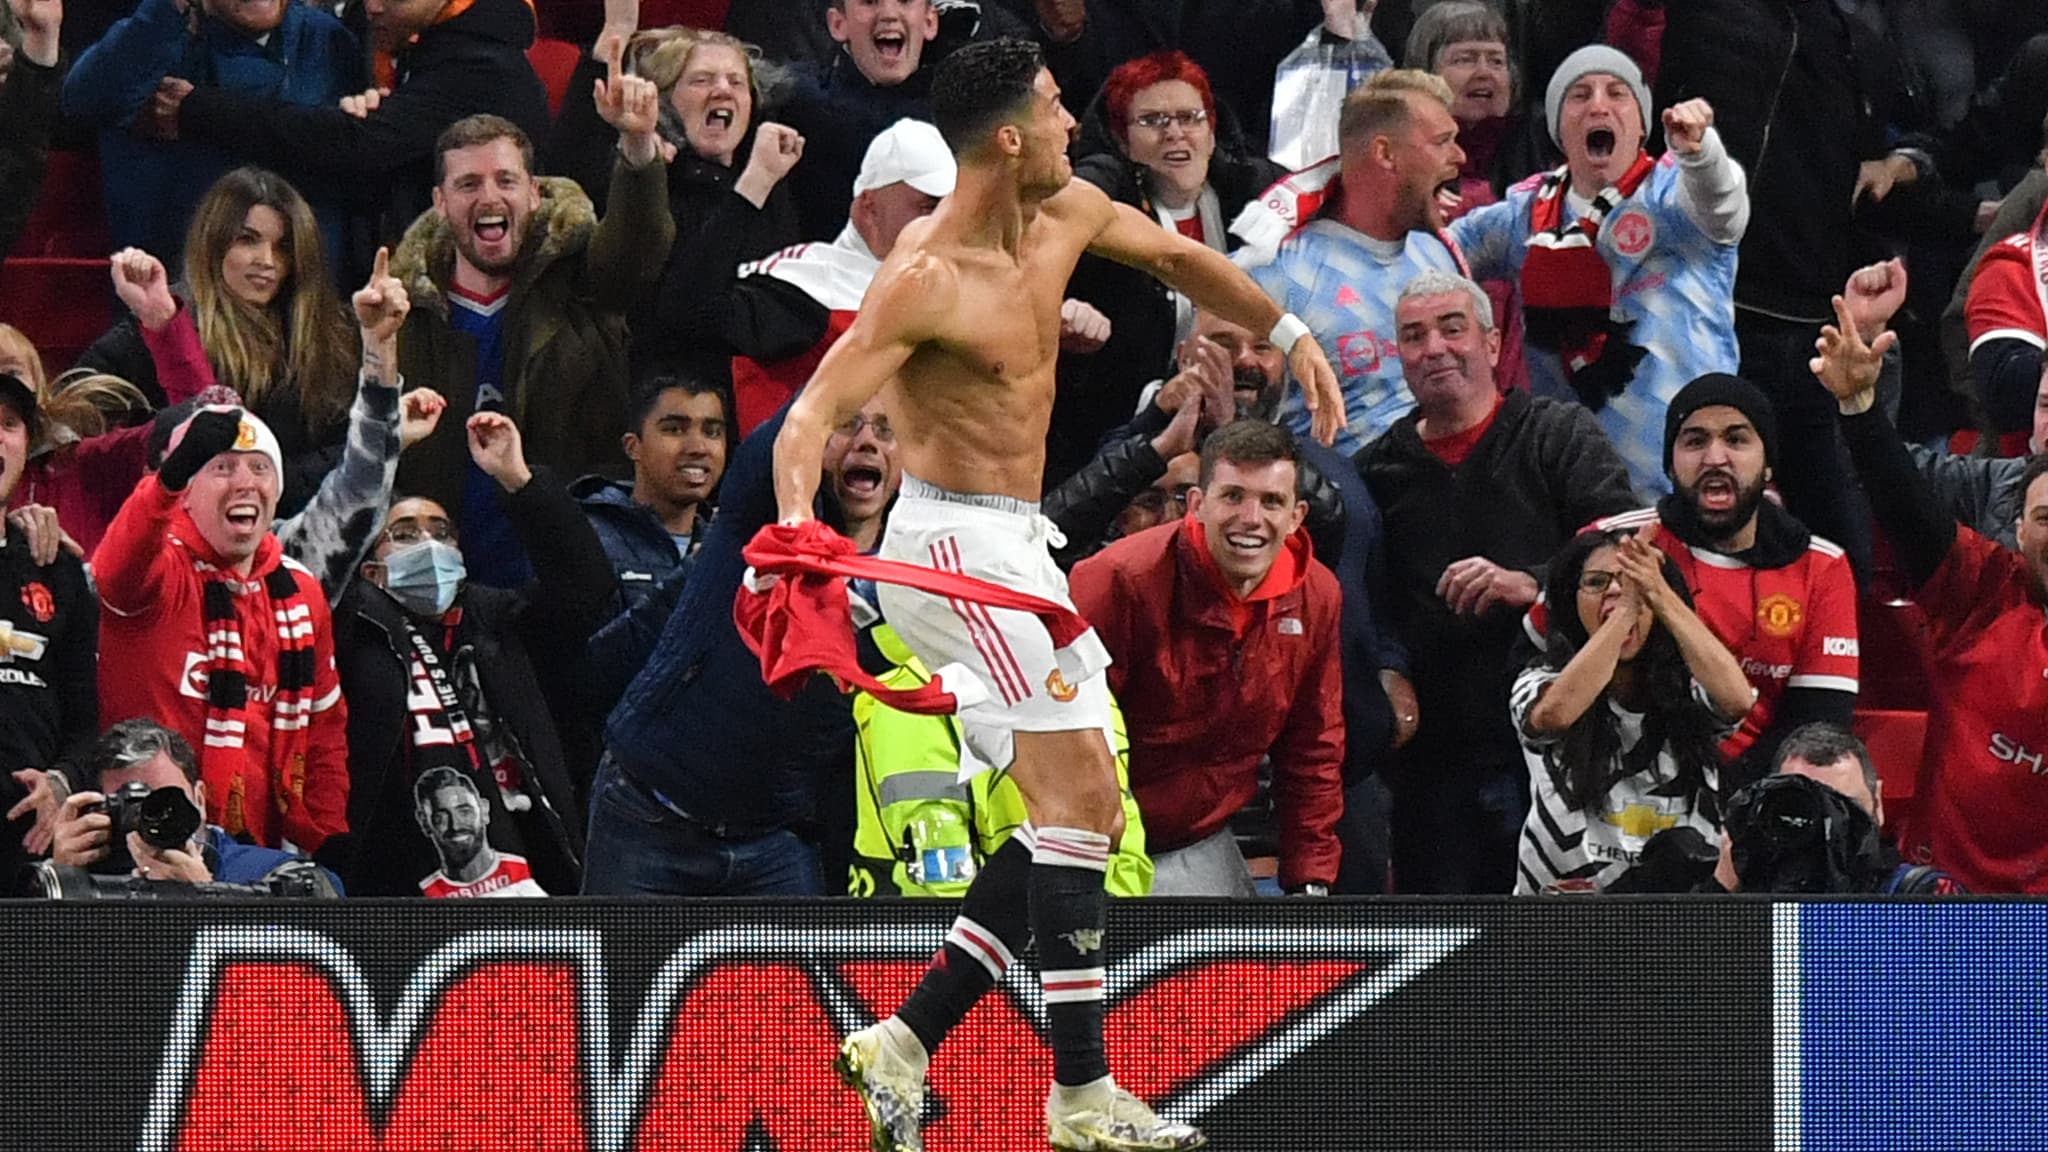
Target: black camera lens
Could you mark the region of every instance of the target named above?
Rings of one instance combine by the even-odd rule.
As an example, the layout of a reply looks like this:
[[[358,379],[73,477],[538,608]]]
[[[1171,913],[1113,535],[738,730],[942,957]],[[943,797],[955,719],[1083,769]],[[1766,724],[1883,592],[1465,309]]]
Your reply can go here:
[[[184,849],[201,826],[202,815],[183,790],[172,785],[153,790],[138,804],[135,830],[144,842],[159,850]]]

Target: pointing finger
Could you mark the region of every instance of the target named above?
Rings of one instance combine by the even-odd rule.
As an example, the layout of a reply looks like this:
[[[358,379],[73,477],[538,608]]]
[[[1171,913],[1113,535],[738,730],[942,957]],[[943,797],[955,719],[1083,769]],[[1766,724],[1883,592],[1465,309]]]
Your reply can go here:
[[[623,73],[622,57],[623,41],[616,37],[609,37],[604,47],[604,57],[607,68],[607,78],[612,89],[616,90]]]
[[[389,248],[380,246],[376,253],[373,263],[372,282],[381,282],[389,277]]]
[[[1839,329],[1845,338],[1854,337],[1859,344],[1861,334],[1857,332],[1853,316],[1844,297],[1838,294],[1832,297],[1832,303]]]

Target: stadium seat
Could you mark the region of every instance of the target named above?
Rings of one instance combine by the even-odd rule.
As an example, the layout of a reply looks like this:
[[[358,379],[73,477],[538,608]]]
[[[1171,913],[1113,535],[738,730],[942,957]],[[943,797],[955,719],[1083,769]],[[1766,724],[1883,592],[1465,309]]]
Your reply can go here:
[[[1910,819],[1918,809],[1917,785],[1927,728],[1927,714],[1923,711],[1868,709],[1857,709],[1852,726],[1856,734],[1867,746],[1879,772],[1887,826],[1897,828]]]
[[[641,0],[641,27],[654,28],[676,25],[698,28],[719,29],[723,27],[729,4],[728,0]]]
[[[24,257],[100,258],[109,255],[110,243],[103,204],[100,168],[94,151],[50,151],[45,175],[35,206],[12,254]]]
[[[601,0],[535,0],[540,36],[564,40],[580,45],[592,43],[601,28],[604,14]],[[640,28],[655,28],[676,25],[714,29],[722,29],[731,0],[641,0]]]
[[[21,329],[35,344],[51,378],[70,367],[82,350],[101,335],[113,321],[108,259],[13,257],[0,263],[0,319]]]
[[[527,58],[547,90],[551,116],[558,116],[573,73],[581,58],[581,50],[574,44],[564,40],[540,38],[527,50]]]

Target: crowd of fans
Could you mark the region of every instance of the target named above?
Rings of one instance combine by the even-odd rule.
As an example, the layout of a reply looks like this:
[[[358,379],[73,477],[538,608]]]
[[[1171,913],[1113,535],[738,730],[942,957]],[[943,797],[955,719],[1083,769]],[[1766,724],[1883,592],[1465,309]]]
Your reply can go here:
[[[1108,651],[1123,815],[1106,876],[1115,894],[1527,893],[1751,889],[2048,892],[2048,837],[2027,813],[2048,786],[2048,456],[2048,302],[2048,11],[1992,0],[735,0],[718,28],[642,27],[637,0],[612,0],[554,94],[534,67],[536,32],[572,24],[552,0],[142,0],[131,12],[0,1],[0,251],[21,235],[54,150],[97,155],[115,322],[70,364],[46,363],[24,331],[0,322],[0,742],[10,748],[0,866],[129,867],[144,880],[245,881],[310,857],[351,896],[956,894],[1025,822],[1021,798],[949,717],[912,715],[820,676],[789,699],[772,692],[733,621],[750,539],[776,517],[771,455],[784,407],[844,331],[905,230],[954,190],[955,161],[930,119],[932,76],[963,42],[1003,36],[1035,40],[1074,120],[1073,171],[1128,210],[1230,256],[1322,345],[1346,400],[1335,444],[1318,443],[1282,348],[1109,259],[1085,257],[1067,287],[1039,528]],[[887,394],[837,429],[825,458],[820,513],[864,552],[876,548],[903,483]],[[1857,738],[1866,621],[1895,618],[1919,608],[1883,653],[1923,689],[1924,735],[1880,766]],[[134,780],[187,795],[206,821],[178,848],[117,827],[106,796]],[[863,662],[891,689],[932,680],[859,580],[852,597]],[[0,317],[33,329],[28,301],[0,298]]]

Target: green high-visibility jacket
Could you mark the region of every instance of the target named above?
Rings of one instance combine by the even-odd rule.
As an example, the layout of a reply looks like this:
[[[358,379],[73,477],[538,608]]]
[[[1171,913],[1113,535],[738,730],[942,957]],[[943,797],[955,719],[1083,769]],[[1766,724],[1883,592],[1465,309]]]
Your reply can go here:
[[[855,695],[857,823],[849,887],[851,895],[963,896],[974,874],[1027,818],[1022,796],[1007,771],[985,771],[964,784],[958,781],[962,735],[957,717],[910,714],[887,707],[865,692]],[[1109,862],[1105,887],[1114,896],[1142,896],[1150,893],[1153,875],[1138,807],[1128,785],[1128,740],[1121,711],[1112,700],[1115,760],[1125,816],[1123,836]],[[929,672],[886,625],[877,625],[870,634],[894,668],[877,679],[893,688],[911,688],[929,681]]]

